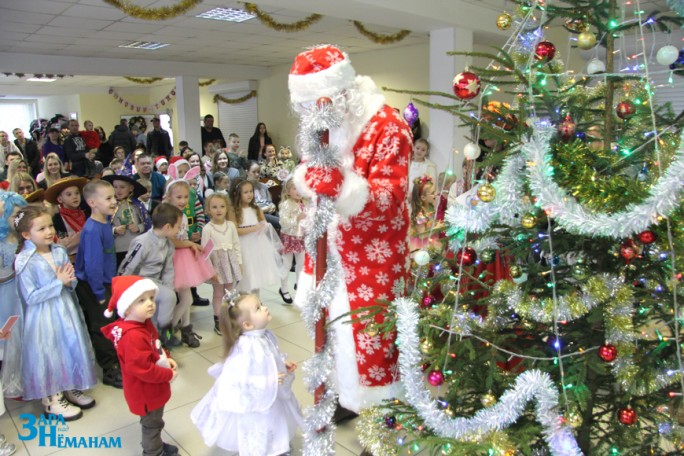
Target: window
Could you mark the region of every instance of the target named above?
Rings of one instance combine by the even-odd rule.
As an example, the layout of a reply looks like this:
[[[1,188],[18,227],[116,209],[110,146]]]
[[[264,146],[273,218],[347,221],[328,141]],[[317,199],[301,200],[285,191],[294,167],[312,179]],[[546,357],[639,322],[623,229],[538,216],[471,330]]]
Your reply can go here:
[[[29,132],[30,123],[37,118],[37,109],[36,100],[0,100],[0,130],[7,132],[11,141],[15,140],[11,131],[17,128],[21,128],[24,132],[26,137],[30,137]]]

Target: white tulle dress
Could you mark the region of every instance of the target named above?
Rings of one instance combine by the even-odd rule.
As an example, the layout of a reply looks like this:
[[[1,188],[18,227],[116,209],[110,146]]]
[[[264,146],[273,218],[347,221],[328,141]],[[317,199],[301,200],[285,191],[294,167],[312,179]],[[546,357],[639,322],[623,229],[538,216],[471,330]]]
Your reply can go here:
[[[291,388],[294,374],[287,374],[284,357],[279,351],[275,337],[269,330],[252,330],[241,335],[231,353],[225,360],[210,367],[208,371],[216,380],[212,388],[195,407],[191,414],[191,418],[208,446],[217,446],[228,451],[238,452],[240,456],[274,456],[287,453],[297,428],[302,426],[303,421],[299,406]],[[282,384],[278,384],[278,373],[286,373]]]
[[[246,293],[272,285],[280,283],[280,276],[282,244],[278,235],[270,224],[264,222],[264,228],[259,231],[239,236],[241,248],[243,273],[242,278],[238,285],[238,291]],[[250,227],[259,224],[257,213],[252,207],[242,208],[242,221],[238,228]]]

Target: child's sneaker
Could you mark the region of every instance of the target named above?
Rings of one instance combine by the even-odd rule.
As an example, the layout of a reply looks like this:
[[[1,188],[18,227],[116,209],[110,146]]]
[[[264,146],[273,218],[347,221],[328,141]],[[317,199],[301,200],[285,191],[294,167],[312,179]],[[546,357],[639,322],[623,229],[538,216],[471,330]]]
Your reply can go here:
[[[164,348],[168,349],[179,346],[183,343],[177,338],[175,336],[171,325],[159,329],[159,339],[162,344]]]
[[[95,399],[87,395],[79,390],[70,390],[63,393],[65,397],[68,401],[82,409],[88,409],[94,407],[96,403]]]
[[[217,335],[221,336],[222,334],[220,328],[219,322],[219,318],[218,316],[214,316],[214,331]]]
[[[82,417],[82,412],[80,408],[74,405],[67,400],[62,393],[57,393],[59,394],[52,395],[42,399],[42,403],[46,414],[61,415],[65,421],[69,421],[76,420]]]
[[[16,451],[16,445],[12,444],[6,442],[1,445],[0,446],[0,456],[9,456],[13,455]]]

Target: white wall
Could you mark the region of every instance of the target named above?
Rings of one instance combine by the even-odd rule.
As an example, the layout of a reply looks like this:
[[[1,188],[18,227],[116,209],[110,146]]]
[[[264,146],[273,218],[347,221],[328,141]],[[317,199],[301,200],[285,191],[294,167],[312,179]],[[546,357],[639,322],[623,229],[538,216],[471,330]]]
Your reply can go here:
[[[72,95],[63,95],[44,97],[38,97],[37,101],[38,107],[38,117],[49,119],[58,114],[63,114],[68,120],[70,112],[76,112],[79,116],[79,121],[82,122],[80,110],[80,96],[76,94]]]

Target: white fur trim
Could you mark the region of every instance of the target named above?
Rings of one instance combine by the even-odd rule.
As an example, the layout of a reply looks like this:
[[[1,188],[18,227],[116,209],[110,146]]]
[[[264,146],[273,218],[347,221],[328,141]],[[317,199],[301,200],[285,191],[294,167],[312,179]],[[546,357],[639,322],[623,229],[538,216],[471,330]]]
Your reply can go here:
[[[307,198],[312,199],[316,196],[314,191],[306,184],[306,172],[308,168],[307,163],[303,163],[298,165],[293,172],[293,179],[295,186],[297,190],[303,197]]]
[[[119,317],[124,318],[125,312],[134,302],[137,299],[144,293],[150,291],[155,291],[155,295],[158,290],[157,285],[152,280],[144,278],[136,282],[125,290],[121,295],[117,303],[117,313]]]
[[[369,186],[368,181],[351,170],[343,170],[344,179],[340,193],[336,201],[336,208],[338,213],[344,217],[351,217],[356,215],[364,209],[369,197]]]
[[[370,387],[360,385],[355,342],[352,325],[339,321],[334,326],[334,340],[327,342],[334,344],[335,366],[335,373],[339,403],[344,407],[357,413],[364,408],[379,404],[384,400],[397,397],[402,398],[404,393],[398,378],[394,382],[384,386]],[[349,312],[350,308],[345,282],[342,278],[336,290],[334,299],[329,305],[329,321]],[[297,291],[294,302],[301,309],[305,303],[308,292],[314,285],[314,276],[302,272],[299,277]],[[328,242],[329,254],[334,255],[339,255],[336,250],[331,252],[330,248],[336,248],[336,227],[329,230]]]
[[[338,62],[326,69],[315,73],[299,75],[290,74],[288,78],[288,84],[291,102],[297,104],[311,101],[315,101],[319,98],[325,96],[330,97],[342,90],[353,85],[356,73],[350,62],[348,55],[343,52],[344,60]]]

